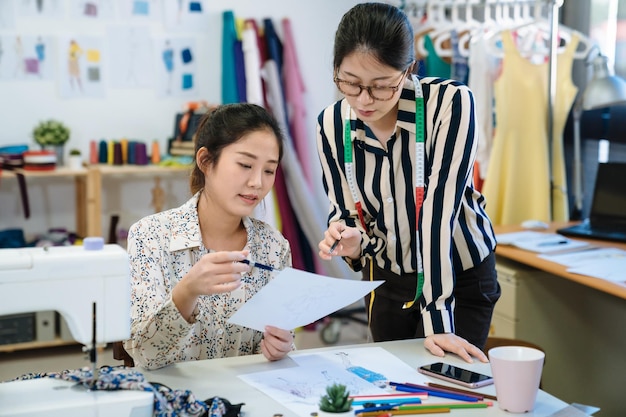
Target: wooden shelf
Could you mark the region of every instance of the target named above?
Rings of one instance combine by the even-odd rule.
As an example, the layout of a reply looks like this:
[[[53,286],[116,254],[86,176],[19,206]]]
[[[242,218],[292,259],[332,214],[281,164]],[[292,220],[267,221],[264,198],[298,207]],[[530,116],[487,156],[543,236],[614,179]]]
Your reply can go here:
[[[22,168],[16,169],[15,171],[9,170],[2,170],[0,177],[5,178],[3,177],[10,178],[15,177],[16,172],[22,173],[26,177],[42,178],[57,177],[83,177],[87,176],[88,172],[87,168],[82,168],[78,170],[74,169],[70,169],[65,167],[60,167],[53,170],[43,171],[36,171],[26,170]]]
[[[80,230],[79,235],[84,237],[89,236],[103,236],[102,229],[101,215],[102,211],[102,183],[104,176],[108,177],[149,176],[154,177],[185,174],[184,175],[188,176],[192,168],[188,166],[171,166],[149,165],[140,166],[136,165],[119,165],[97,164],[99,165],[89,165],[84,188],[84,195],[76,201],[83,205],[76,211],[85,217],[83,218],[77,217],[77,231]]]
[[[102,183],[104,176],[112,178],[134,176],[149,176],[153,177],[177,175],[189,175],[191,171],[191,166],[131,165],[121,165],[93,164],[77,170],[64,167],[59,167],[49,171],[32,171],[21,169],[15,171],[1,170],[0,179],[16,177],[16,172],[23,173],[27,179],[74,178],[75,184],[76,233],[80,236],[102,236],[102,224],[101,220],[102,206]]]
[[[89,165],[89,171],[96,169],[103,175],[138,175],[173,174],[178,173],[183,174],[191,172],[191,167],[187,166],[171,166],[149,165],[139,166],[141,165],[117,165],[99,164],[97,165]]]
[[[35,341],[19,343],[11,344],[0,345],[0,352],[10,352],[33,349],[37,349],[70,345],[75,345],[79,343],[74,340],[65,340],[57,337],[56,339],[48,341]]]

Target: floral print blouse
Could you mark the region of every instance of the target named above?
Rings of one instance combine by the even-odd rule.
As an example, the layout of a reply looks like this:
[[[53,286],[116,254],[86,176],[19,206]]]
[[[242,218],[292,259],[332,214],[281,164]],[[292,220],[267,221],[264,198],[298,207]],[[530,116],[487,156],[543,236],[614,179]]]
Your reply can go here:
[[[226,322],[228,318],[272,279],[272,272],[256,268],[242,275],[242,286],[229,293],[206,295],[199,298],[191,324],[184,319],[172,300],[171,292],[174,287],[200,258],[211,251],[202,244],[197,208],[200,191],[180,207],[145,217],[130,227],[128,239],[128,249],[131,271],[131,339],[124,341],[124,347],[133,358],[136,365],[148,369],[157,369],[176,362],[226,357],[260,353],[261,332]],[[257,219],[247,217],[242,220],[248,235],[246,247],[250,252],[250,259],[277,268],[291,267],[291,253],[288,241],[277,231],[267,224]]]

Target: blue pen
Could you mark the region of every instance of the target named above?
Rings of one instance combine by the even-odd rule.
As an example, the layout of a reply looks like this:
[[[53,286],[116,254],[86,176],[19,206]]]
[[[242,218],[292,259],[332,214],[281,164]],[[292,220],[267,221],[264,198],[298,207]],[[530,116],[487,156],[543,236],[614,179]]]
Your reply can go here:
[[[243,263],[248,264],[252,266],[252,267],[256,267],[260,269],[263,269],[269,271],[271,271],[278,270],[273,267],[260,263],[248,260],[249,259],[245,259],[239,262]]]
[[[558,240],[560,241],[555,241],[541,242],[536,245],[542,247],[547,246],[552,246],[566,244],[569,242],[566,240]]]

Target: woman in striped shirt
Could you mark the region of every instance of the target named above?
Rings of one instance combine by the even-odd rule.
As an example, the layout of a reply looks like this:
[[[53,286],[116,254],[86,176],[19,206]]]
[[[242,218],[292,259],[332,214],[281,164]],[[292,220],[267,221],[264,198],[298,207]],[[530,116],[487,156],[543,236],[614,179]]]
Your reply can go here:
[[[500,293],[495,268],[495,236],[485,210],[485,198],[473,188],[472,169],[477,147],[473,96],[467,87],[454,80],[416,77],[412,27],[405,14],[395,7],[381,3],[363,3],[355,6],[343,16],[335,36],[334,55],[334,82],[345,97],[323,110],[318,119],[318,149],[323,172],[323,182],[330,201],[329,226],[319,246],[321,259],[342,256],[355,271],[362,271],[363,279],[385,281],[366,301],[373,340],[379,341],[426,337],[425,347],[436,356],[443,356],[446,351],[455,353],[470,363],[473,357],[488,361],[482,350],[487,337],[493,310]]]

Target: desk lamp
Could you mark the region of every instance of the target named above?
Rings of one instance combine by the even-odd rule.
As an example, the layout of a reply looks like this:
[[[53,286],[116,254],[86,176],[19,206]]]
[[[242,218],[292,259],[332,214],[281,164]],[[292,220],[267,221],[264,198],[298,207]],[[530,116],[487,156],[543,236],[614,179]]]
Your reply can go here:
[[[583,111],[610,107],[615,105],[626,104],[626,81],[619,77],[610,74],[607,57],[601,54],[596,45],[590,53],[591,58],[588,58],[587,65],[591,65],[591,71],[592,77],[583,91],[578,97],[574,105],[573,111],[574,155],[573,167],[574,195],[574,209],[573,218],[580,219],[582,215],[583,198],[582,179],[582,157],[581,130],[580,121]],[[592,56],[594,50],[598,52]]]

